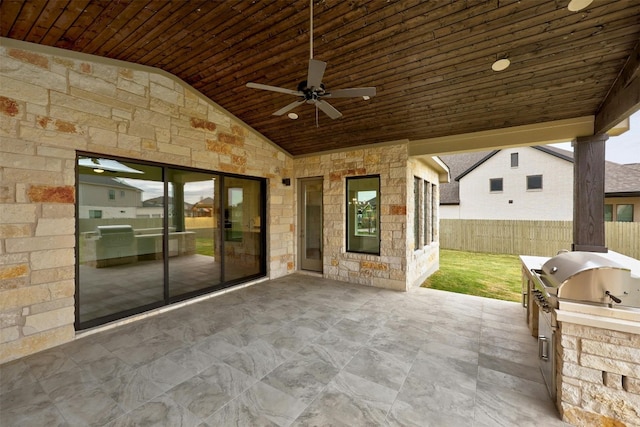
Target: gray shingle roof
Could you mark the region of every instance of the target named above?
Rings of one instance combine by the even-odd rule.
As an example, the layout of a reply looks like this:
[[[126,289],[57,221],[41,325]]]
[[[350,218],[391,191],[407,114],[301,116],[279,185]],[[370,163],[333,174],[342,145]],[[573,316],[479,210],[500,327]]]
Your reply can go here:
[[[450,183],[440,185],[440,204],[444,205],[451,204],[459,204],[459,184],[458,180],[486,161],[490,157],[500,150],[475,152],[439,156],[449,168],[452,179]],[[605,161],[605,195],[611,196],[618,195],[632,196],[640,195],[640,163],[624,165],[612,162]],[[573,152],[550,146],[533,146],[533,148],[573,163]]]

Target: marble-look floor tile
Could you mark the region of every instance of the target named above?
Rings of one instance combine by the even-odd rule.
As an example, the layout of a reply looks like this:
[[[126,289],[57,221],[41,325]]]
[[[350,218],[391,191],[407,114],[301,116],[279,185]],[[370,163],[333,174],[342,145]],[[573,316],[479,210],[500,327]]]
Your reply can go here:
[[[295,355],[266,376],[262,381],[263,382],[275,388],[301,400],[305,403],[310,403],[327,384],[337,375],[339,371],[335,366],[314,358],[307,358],[301,355]]]
[[[58,427],[67,426],[68,424],[56,406],[51,401],[42,401],[38,403],[31,402],[25,406],[4,408],[0,409],[0,425],[9,427],[12,426],[37,426]]]
[[[341,369],[349,362],[362,346],[362,344],[349,341],[335,335],[328,331],[313,342],[300,350],[299,354],[308,357],[314,357],[332,365],[338,369]]]
[[[345,372],[340,372],[327,386],[324,390],[305,410],[296,421],[297,425],[323,425],[376,426],[385,424],[386,416],[396,396],[395,391],[380,385]]]
[[[166,394],[204,420],[237,396],[255,384],[255,379],[222,362],[217,362],[200,374],[172,388]]]
[[[73,398],[56,402],[56,406],[63,415],[69,424],[73,426],[98,426],[103,425],[120,417],[124,412],[112,398],[103,391],[99,389],[95,389],[84,393],[75,395]]]
[[[229,355],[222,360],[226,363],[247,374],[259,380],[289,357],[294,354],[286,350],[279,350],[267,342],[262,340],[256,340],[238,351]]]
[[[368,347],[363,347],[358,352],[344,368],[345,371],[397,391],[402,385],[411,366],[411,364],[391,354],[382,352]]]
[[[138,343],[132,343],[128,346],[119,348],[112,353],[133,367],[139,367],[163,356],[183,346],[183,342],[172,337],[166,334],[160,334]]]
[[[541,400],[523,395],[501,387],[482,383],[478,383],[477,402],[475,409],[475,422],[482,425],[501,427],[514,426],[528,426],[535,427],[543,425],[546,427],[567,426],[559,417],[551,400]]]
[[[164,391],[166,391],[194,376],[196,372],[179,365],[173,361],[166,358],[165,356],[150,363],[137,368],[137,372],[154,383]]]
[[[43,388],[40,383],[34,382],[26,383],[21,387],[17,387],[0,395],[0,414],[12,410],[21,410],[24,408],[31,406],[37,406],[51,403],[48,393]]]
[[[537,345],[529,348],[528,350],[526,346],[524,346],[520,349],[511,349],[499,346],[495,346],[487,343],[481,343],[479,352],[487,356],[505,360],[522,365],[529,366],[532,368],[538,367],[537,350]]]
[[[167,392],[167,395],[197,416],[203,419],[209,416],[233,399],[227,394],[217,385],[211,384],[200,377],[196,376],[176,386]]]
[[[144,341],[156,336],[162,335],[163,331],[153,322],[141,321],[143,322],[135,322],[118,327],[101,334],[88,337],[86,339],[102,345],[108,350],[112,352],[119,349],[135,347]]]
[[[473,417],[466,418],[455,412],[444,413],[427,410],[423,406],[414,407],[408,403],[398,399],[394,403],[387,416],[387,425],[391,427],[450,427],[473,426]]]
[[[89,372],[85,370],[78,370],[70,373],[60,373],[42,380],[40,382],[44,390],[48,393],[52,400],[57,401],[72,399],[79,394],[84,394],[101,387],[101,382],[93,375]]]
[[[194,375],[203,371],[213,364],[217,360],[211,356],[201,351],[197,347],[193,346],[191,347],[182,347],[167,354],[165,357],[185,369],[194,374]]]
[[[102,389],[126,411],[134,409],[163,393],[162,389],[137,371],[118,377],[106,382],[102,384]]]
[[[82,365],[84,370],[90,373],[96,378],[102,381],[107,381],[132,371],[134,368],[112,353],[105,356]]]
[[[322,278],[295,274],[205,300],[103,332],[99,332],[22,359],[0,365],[0,426],[63,425],[156,426],[293,425],[299,426],[418,425],[493,427],[520,425],[563,426],[548,396],[535,357],[536,344],[527,329],[521,305],[420,288],[401,293],[352,285]]]
[[[161,395],[126,414],[107,424],[107,427],[128,427],[151,426],[190,427],[197,427],[202,425],[203,421],[187,409],[178,404],[166,395]]]
[[[377,328],[369,328],[360,324],[356,321],[348,319],[343,319],[334,325],[327,332],[336,335],[346,340],[363,344],[367,342],[377,331]]]
[[[26,357],[23,361],[29,368],[29,372],[34,378],[38,380],[61,373],[74,371],[78,368],[75,362],[71,359],[61,349],[56,349],[52,350],[49,350]]]
[[[0,395],[8,392],[16,388],[22,387],[28,384],[31,384],[36,382],[35,376],[31,375],[29,366],[22,360],[18,360],[10,362],[4,364],[0,364]]]
[[[314,329],[298,326],[292,324],[288,324],[271,333],[262,337],[263,340],[269,343],[279,350],[287,350],[293,352],[297,352],[306,345],[316,339],[321,333]]]
[[[479,354],[479,365],[483,367],[532,381],[543,382],[537,364],[524,364],[515,362],[508,359],[508,355],[498,349],[493,355],[482,353]],[[496,349],[494,346],[489,349]]]
[[[211,426],[225,426],[229,425],[242,426],[288,426],[295,420],[305,407],[304,403],[262,382],[258,382],[241,395],[222,408],[205,421]]]
[[[545,401],[549,399],[548,391],[544,383],[541,382],[528,380],[523,378],[480,366],[478,370],[478,382],[481,383],[498,386],[506,390],[511,390],[514,392],[523,394],[530,397]]]
[[[478,365],[478,352],[470,350],[464,347],[455,346],[435,340],[429,340],[422,345],[416,357],[419,359],[422,358],[439,357],[445,359],[451,359],[463,361],[474,365]]]

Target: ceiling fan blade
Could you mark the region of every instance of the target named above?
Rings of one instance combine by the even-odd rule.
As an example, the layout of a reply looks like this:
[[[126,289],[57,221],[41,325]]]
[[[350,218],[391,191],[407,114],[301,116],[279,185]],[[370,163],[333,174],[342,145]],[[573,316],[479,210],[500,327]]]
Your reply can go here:
[[[322,100],[317,100],[315,103],[317,107],[330,117],[330,118],[335,119],[342,117],[342,113],[341,113],[327,102]]]
[[[297,106],[302,104],[306,102],[306,100],[302,99],[304,100],[293,102],[277,111],[273,113],[273,115],[278,116],[280,116],[288,112]]]
[[[307,81],[307,87],[310,88],[314,87],[316,88],[320,88],[327,63],[322,61],[311,59],[309,61]]]
[[[303,96],[305,95],[301,92],[294,90],[267,85],[256,83],[250,82],[245,85],[250,88],[265,90],[288,94],[299,96]]]
[[[376,87],[363,87],[361,88],[356,88],[340,89],[332,91],[323,95],[323,97],[339,98],[356,97],[363,97],[365,96],[372,97],[376,95]]]

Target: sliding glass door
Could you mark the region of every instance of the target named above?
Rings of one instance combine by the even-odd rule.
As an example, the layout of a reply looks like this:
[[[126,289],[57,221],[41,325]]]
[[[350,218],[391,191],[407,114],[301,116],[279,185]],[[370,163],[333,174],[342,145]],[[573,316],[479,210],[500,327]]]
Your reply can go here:
[[[191,170],[120,159],[109,159],[81,154],[78,158],[77,213],[78,222],[76,316],[77,329],[83,329],[225,287],[265,274],[265,229],[263,221],[265,210],[265,180],[231,176],[199,170]]]
[[[188,294],[222,284],[220,246],[220,204],[217,192],[221,177],[208,173],[169,169],[169,236],[168,245],[169,267],[169,297]]]

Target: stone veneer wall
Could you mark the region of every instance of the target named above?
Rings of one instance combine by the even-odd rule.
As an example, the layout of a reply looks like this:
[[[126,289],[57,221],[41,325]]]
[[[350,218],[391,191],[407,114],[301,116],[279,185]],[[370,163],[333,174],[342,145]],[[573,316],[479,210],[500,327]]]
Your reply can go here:
[[[76,150],[182,166],[268,178],[268,275],[275,278],[294,271],[294,188],[281,185],[282,178],[292,176],[293,159],[264,138],[180,80],[160,70],[6,39],[0,41],[0,363],[42,350],[74,339],[75,245],[75,174]]]
[[[432,274],[439,269],[439,221],[436,221],[433,225],[433,237],[432,242],[425,242],[421,240],[421,244],[419,249],[415,250],[414,234],[414,213],[415,205],[413,197],[414,176],[435,185],[435,200],[439,201],[439,176],[437,172],[426,166],[419,159],[410,159],[408,163],[407,180],[411,184],[408,193],[408,197],[407,208],[408,212],[407,235],[408,240],[407,251],[407,257],[412,260],[407,267],[407,283],[411,286],[419,286]],[[425,215],[429,215],[422,208],[419,221],[422,228],[425,223]],[[439,219],[439,203],[435,203],[432,207],[435,211],[432,216]],[[423,190],[420,195],[420,205],[424,208],[424,201],[425,193]],[[424,233],[421,227],[420,234],[420,238],[424,239]]]
[[[564,421],[580,426],[602,426],[621,427],[640,426],[640,335],[636,334],[584,326],[560,321],[560,342],[558,357],[558,405]]]
[[[324,154],[294,159],[295,178],[323,177],[324,232],[323,275],[327,278],[372,286],[405,291],[412,285],[419,269],[430,269],[437,260],[429,250],[414,254],[413,247],[413,217],[413,193],[408,194],[408,179],[415,174],[426,177],[437,183],[437,174],[429,168],[416,163],[410,168],[407,143]],[[381,251],[380,256],[346,252],[346,176],[380,175],[380,198],[379,202],[380,216]]]

